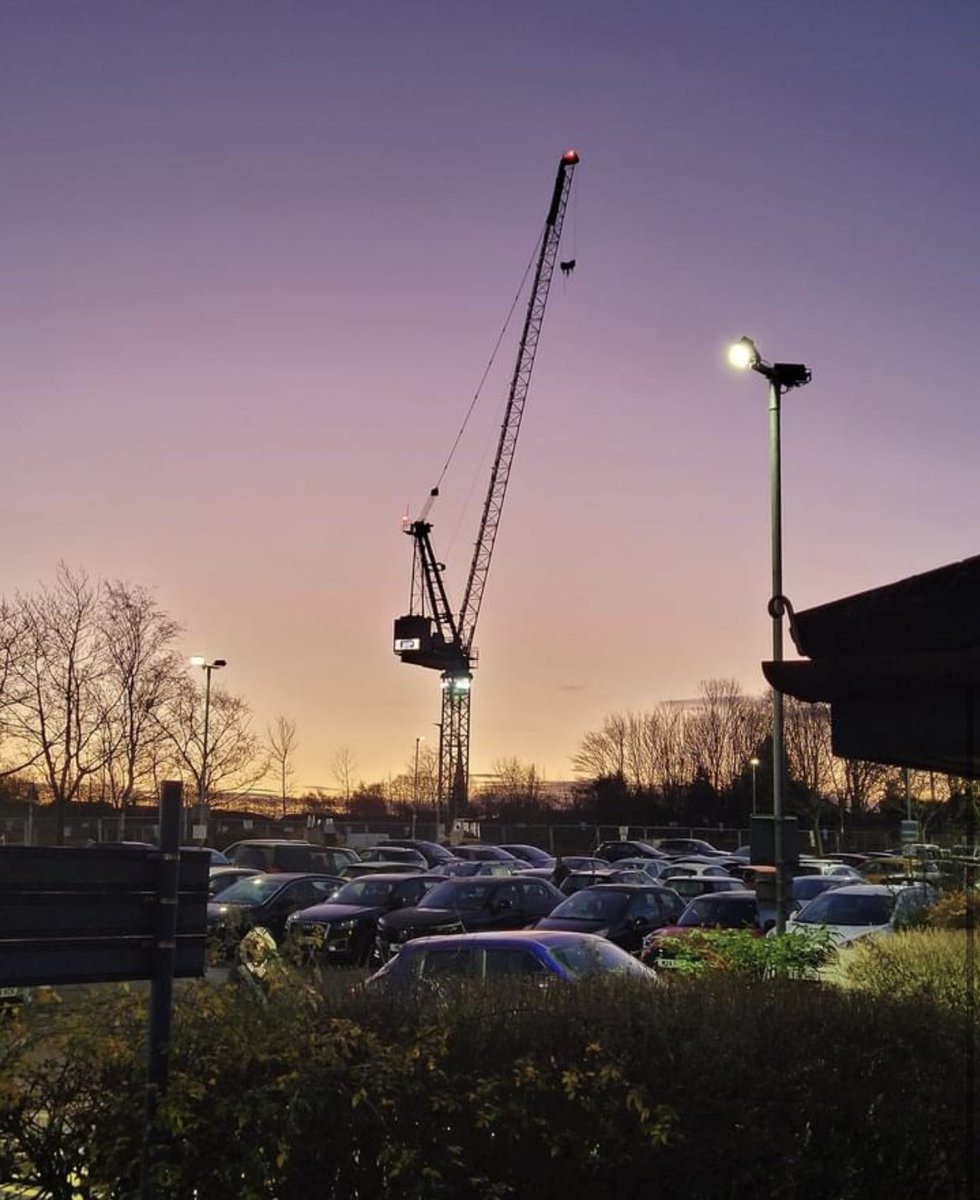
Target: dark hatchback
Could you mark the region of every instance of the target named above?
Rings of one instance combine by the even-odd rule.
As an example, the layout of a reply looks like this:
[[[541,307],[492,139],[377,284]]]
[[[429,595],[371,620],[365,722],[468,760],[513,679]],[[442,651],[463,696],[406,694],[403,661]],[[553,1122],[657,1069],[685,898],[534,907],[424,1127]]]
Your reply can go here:
[[[532,925],[550,912],[562,899],[561,893],[546,880],[514,877],[448,879],[432,889],[417,906],[388,913],[378,920],[376,945],[379,958],[385,962],[399,945],[416,937],[435,934],[523,928]]]
[[[392,873],[353,880],[335,892],[328,901],[293,913],[286,922],[287,945],[296,947],[305,961],[322,964],[363,965],[368,962],[375,943],[377,919],[387,913],[418,905],[428,891],[443,881],[440,877],[426,874]]]
[[[626,950],[639,953],[645,936],[653,931],[676,922],[684,908],[684,901],[669,888],[653,884],[601,884],[578,892],[566,899],[535,926],[540,930],[565,930],[599,934]]]
[[[684,909],[676,923],[652,932],[643,941],[641,960],[652,966],[673,966],[673,951],[669,939],[687,937],[693,930],[716,929],[748,929],[756,936],[761,936],[774,923],[760,908],[756,894],[748,889],[701,895],[691,900]]]
[[[235,882],[207,906],[207,934],[212,945],[217,951],[232,952],[247,931],[260,926],[266,928],[277,942],[283,941],[287,917],[294,911],[308,907],[329,897],[344,881],[335,876],[316,873],[271,873],[263,872]]]

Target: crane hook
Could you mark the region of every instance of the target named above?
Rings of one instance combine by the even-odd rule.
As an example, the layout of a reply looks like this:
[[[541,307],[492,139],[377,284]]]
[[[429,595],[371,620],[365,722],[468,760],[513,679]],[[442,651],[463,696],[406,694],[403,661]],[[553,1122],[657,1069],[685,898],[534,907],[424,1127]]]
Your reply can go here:
[[[567,276],[570,275],[575,268],[576,264],[576,259],[571,259],[569,260],[560,261],[560,269],[563,275]]]

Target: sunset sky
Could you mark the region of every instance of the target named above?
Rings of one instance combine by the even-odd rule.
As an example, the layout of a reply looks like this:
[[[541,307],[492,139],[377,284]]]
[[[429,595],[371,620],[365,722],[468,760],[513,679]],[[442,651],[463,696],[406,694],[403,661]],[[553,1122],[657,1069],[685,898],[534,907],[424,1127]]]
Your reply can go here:
[[[229,660],[218,683],[250,700],[259,732],[281,712],[298,724],[297,788],[336,785],[330,762],[346,746],[359,779],[380,780],[410,765],[417,736],[438,739],[439,676],[397,661],[390,622],[408,608],[412,543],[400,530],[437,480],[534,248],[563,150],[580,152],[562,251],[578,268],[553,288],[476,642],[471,771],[512,755],[564,780],[581,737],[608,713],[695,695],[700,680],[730,676],[758,694],[769,646],[769,564],[765,380],[727,368],[726,342],[747,332],[767,358],[807,362],[814,382],[785,398],[783,421],[785,592],[800,609],[979,553],[976,349],[980,306],[977,115],[980,110],[980,5],[974,0],[489,0],[485,2],[346,0],[5,0],[0,10],[3,181],[0,351],[5,417],[1,591],[9,595],[53,580],[57,562],[148,587],[185,629],[181,650]],[[513,323],[431,519],[454,600],[459,604],[520,331]]]

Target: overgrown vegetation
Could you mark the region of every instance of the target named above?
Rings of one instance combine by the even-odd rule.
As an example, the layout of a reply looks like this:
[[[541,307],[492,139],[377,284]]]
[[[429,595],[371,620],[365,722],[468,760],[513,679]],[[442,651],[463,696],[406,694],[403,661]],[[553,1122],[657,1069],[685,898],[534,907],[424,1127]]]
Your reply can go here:
[[[862,1195],[904,1195],[912,1178],[917,1197],[967,1197],[968,1104],[964,1051],[966,1022],[956,1011],[937,1009],[924,1021],[919,1003],[795,981],[713,972],[642,987],[615,980],[592,986],[466,991],[422,1004],[352,995],[330,1002],[306,979],[285,971],[269,995],[195,982],[178,986],[169,1093],[161,1112],[166,1144],[158,1184],[169,1200],[274,1200],[476,1197],[673,1197],[849,1200]],[[145,1012],[139,996],[123,988],[100,990],[90,1002],[35,1008],[0,1028],[0,1175],[33,1184],[44,1198],[131,1197],[137,1192],[142,1131]]]
[[[708,969],[720,969],[743,976],[761,979],[778,977],[795,978],[813,978],[819,967],[834,953],[831,938],[825,931],[789,932],[778,936],[760,937],[747,929],[694,929],[682,936],[664,937],[662,941],[677,969],[683,972],[697,974]]]
[[[957,929],[916,929],[889,937],[862,939],[850,947],[845,957],[845,981],[877,998],[889,997],[914,1003],[927,1003],[961,1015],[976,1023],[977,984],[980,980],[976,952],[967,933]],[[923,1019],[931,1020],[932,1016],[923,1011]]]

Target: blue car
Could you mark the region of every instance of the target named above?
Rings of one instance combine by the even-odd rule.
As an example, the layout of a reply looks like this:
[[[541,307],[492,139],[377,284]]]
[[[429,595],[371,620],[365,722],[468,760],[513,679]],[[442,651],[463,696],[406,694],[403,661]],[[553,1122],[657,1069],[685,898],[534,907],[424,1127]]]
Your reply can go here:
[[[650,981],[654,974],[625,951],[605,938],[591,934],[562,931],[519,930],[503,932],[479,932],[418,938],[404,944],[384,966],[366,981],[365,988],[371,992],[405,991],[453,980],[491,982],[494,978],[529,979],[545,982],[550,978],[568,982],[597,974],[619,974]]]

